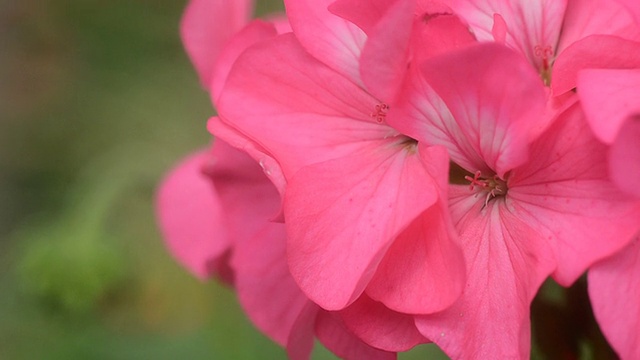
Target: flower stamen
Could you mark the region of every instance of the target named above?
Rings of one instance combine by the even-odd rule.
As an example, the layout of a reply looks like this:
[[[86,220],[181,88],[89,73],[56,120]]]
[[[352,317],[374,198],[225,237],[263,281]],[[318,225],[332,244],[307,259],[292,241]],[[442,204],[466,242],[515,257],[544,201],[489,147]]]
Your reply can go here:
[[[488,205],[489,201],[497,197],[506,195],[508,191],[507,182],[496,175],[488,178],[483,178],[479,170],[475,172],[475,173],[473,178],[469,176],[465,176],[465,180],[470,181],[470,190],[473,190],[477,187],[481,190],[477,193],[486,192],[486,196],[483,208]]]

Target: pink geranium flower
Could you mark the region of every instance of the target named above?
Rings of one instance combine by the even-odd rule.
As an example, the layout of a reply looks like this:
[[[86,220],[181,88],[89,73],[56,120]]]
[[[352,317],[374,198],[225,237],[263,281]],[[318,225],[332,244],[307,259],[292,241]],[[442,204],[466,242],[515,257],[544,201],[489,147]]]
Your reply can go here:
[[[628,199],[608,180],[605,147],[592,135],[580,108],[576,104],[551,117],[547,113],[545,92],[536,72],[516,53],[496,44],[483,44],[428,60],[420,68],[422,73],[405,89],[403,104],[390,111],[388,121],[398,129],[426,143],[446,146],[453,161],[468,172],[469,185],[451,185],[449,205],[457,229],[461,236],[469,271],[464,295],[454,306],[440,313],[416,318],[416,322],[423,334],[438,344],[453,358],[525,358],[529,356],[529,305],[542,281],[550,274],[562,284],[569,285],[591,264],[623,247],[637,230],[638,203]]]
[[[286,3],[295,35],[282,35],[247,49],[235,63],[219,100],[221,119],[267,151],[280,165],[287,183],[284,200],[284,216],[287,224],[289,265],[293,276],[306,294],[323,308],[337,311],[355,302],[363,293],[397,311],[412,313],[427,313],[443,309],[454,301],[461,289],[464,266],[459,250],[450,238],[454,236],[443,203],[448,161],[443,149],[423,147],[384,123],[389,104],[371,94],[360,74],[360,55],[367,39],[366,34],[352,23],[328,12],[326,2],[295,1]],[[404,42],[409,40],[411,24],[404,24],[407,13],[411,21],[413,12],[389,11],[389,20],[407,28]],[[394,86],[385,81],[381,94],[392,94]]]
[[[235,147],[243,149],[248,154],[241,153],[217,139],[211,151],[204,151],[190,157],[167,177],[159,193],[159,218],[170,249],[180,262],[201,278],[217,275],[235,286],[241,303],[254,324],[275,341],[286,347],[291,359],[308,359],[315,334],[328,348],[341,357],[349,359],[390,359],[396,356],[391,352],[375,349],[355,337],[352,328],[363,335],[368,341],[391,351],[405,350],[427,340],[417,331],[411,317],[396,313],[379,305],[372,307],[367,313],[367,322],[357,321],[348,329],[340,314],[327,312],[311,302],[300,290],[289,273],[285,250],[286,240],[283,224],[268,221],[277,214],[280,202],[276,188],[267,179],[266,175],[276,184],[279,191],[283,193],[285,182],[281,175],[280,165],[258,144],[248,139],[216,118],[209,121],[209,127],[217,137],[225,139]],[[252,23],[231,37],[221,38],[217,32],[213,42],[210,35],[218,28],[212,21],[228,22],[223,12],[206,12],[206,6],[224,8],[222,4],[193,1],[185,16],[182,28],[185,44],[215,104],[229,71],[239,54],[252,44],[288,31],[288,25],[281,19],[274,24],[258,21]],[[253,162],[247,154],[258,162]]]

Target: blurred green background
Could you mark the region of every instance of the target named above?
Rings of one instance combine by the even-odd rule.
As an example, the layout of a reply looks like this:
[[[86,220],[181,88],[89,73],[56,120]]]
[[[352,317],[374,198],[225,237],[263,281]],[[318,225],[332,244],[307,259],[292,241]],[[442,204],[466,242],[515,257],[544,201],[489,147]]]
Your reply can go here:
[[[155,223],[153,202],[155,187],[168,169],[182,157],[211,141],[204,127],[213,110],[182,48],[178,34],[179,20],[186,1],[138,0],[0,0],[0,359],[284,359],[284,352],[252,328],[239,309],[233,293],[215,282],[201,283],[178,266],[166,251]],[[424,345],[401,359],[433,358],[438,351],[433,347]],[[259,15],[283,8],[277,1],[263,1],[258,4]],[[318,359],[334,358],[320,347],[313,355]]]

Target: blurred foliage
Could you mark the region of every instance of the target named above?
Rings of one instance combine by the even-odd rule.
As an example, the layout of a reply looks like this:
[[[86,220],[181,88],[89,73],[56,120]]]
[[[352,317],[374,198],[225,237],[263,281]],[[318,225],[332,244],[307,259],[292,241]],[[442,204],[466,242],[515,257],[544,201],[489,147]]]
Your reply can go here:
[[[243,315],[232,292],[217,283],[200,283],[178,266],[166,251],[155,224],[153,200],[155,188],[165,172],[183,156],[211,141],[204,126],[213,109],[182,49],[178,34],[179,19],[186,1],[148,0],[0,0],[0,288],[0,359],[283,359],[284,352],[255,330]],[[541,340],[534,347],[534,357],[546,358],[559,342],[545,342],[545,330],[544,319],[560,318],[572,304],[564,304],[565,291],[548,284],[544,296],[534,304],[534,338]],[[585,358],[600,358],[601,336],[568,330],[568,334],[580,333],[569,349]],[[424,344],[399,359],[446,359],[435,346]],[[261,15],[282,8],[281,2],[259,0],[257,10]],[[319,346],[313,358],[330,359],[335,357]],[[573,314],[572,321],[585,315],[584,309]],[[560,343],[567,343],[566,337],[558,337]],[[600,339],[597,347],[591,339]]]

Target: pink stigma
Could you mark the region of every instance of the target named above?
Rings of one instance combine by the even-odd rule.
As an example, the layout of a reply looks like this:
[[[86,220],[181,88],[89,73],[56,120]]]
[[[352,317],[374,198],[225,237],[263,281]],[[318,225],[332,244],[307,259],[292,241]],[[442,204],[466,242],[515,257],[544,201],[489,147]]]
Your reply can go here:
[[[551,69],[550,71],[551,64],[550,66],[550,57],[554,54],[553,50],[551,46],[546,46],[536,45],[534,48],[534,55],[542,60],[541,76],[546,86],[550,84]]]
[[[374,118],[378,123],[382,123],[385,121],[387,113],[389,109],[389,105],[388,105],[384,103],[382,103],[375,105],[374,113],[373,111],[370,115],[370,116]]]

